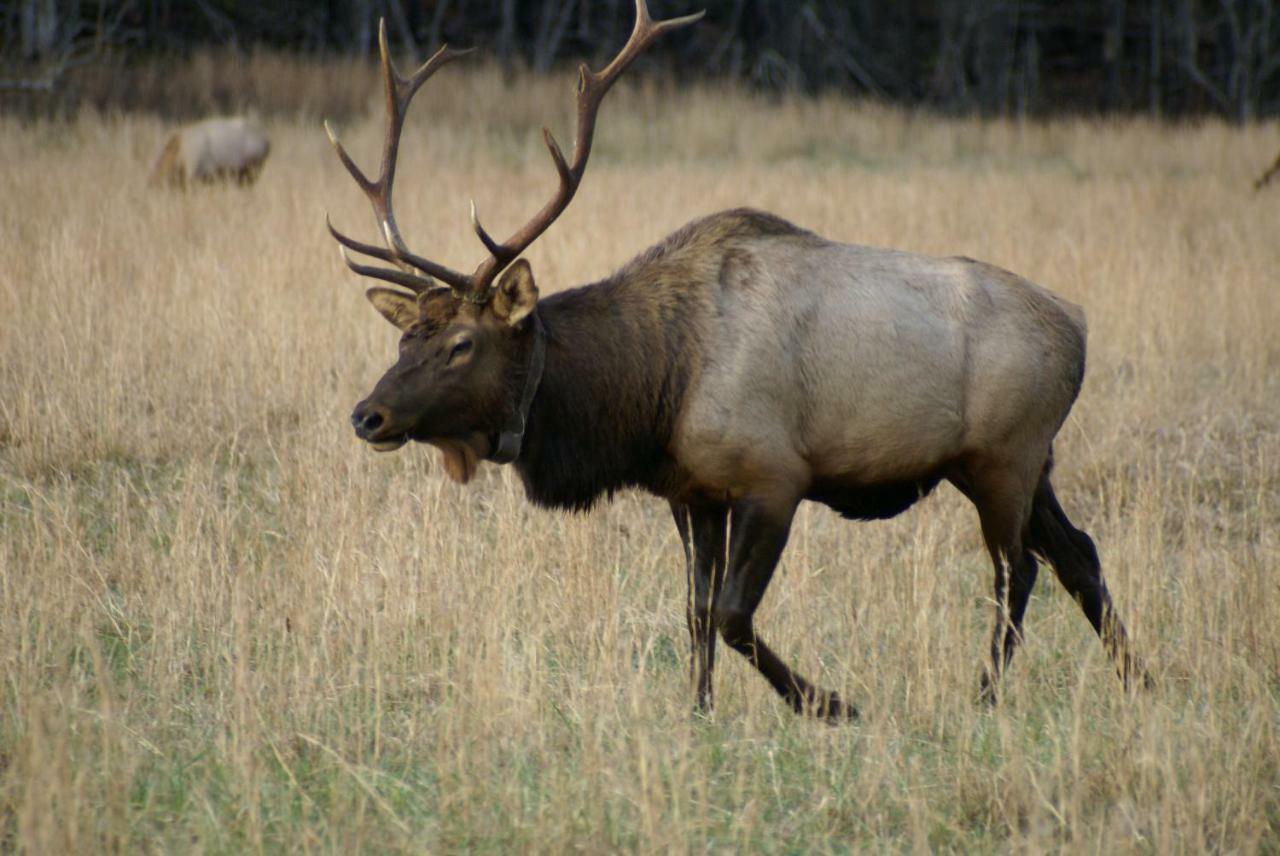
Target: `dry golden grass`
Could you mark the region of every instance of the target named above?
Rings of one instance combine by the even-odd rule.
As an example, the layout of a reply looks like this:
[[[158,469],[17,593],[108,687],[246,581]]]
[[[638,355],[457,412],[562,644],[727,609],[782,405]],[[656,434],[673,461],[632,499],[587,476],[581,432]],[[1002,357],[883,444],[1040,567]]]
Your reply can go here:
[[[369,213],[315,124],[273,123],[273,153],[256,188],[150,193],[143,181],[163,131],[155,120],[84,117],[65,125],[0,122],[0,605],[0,849],[51,852],[216,850],[611,851],[1065,850],[1118,852],[1273,851],[1280,845],[1280,300],[1280,194],[1250,195],[1249,180],[1272,157],[1277,129],[1072,120],[1033,125],[934,120],[841,101],[771,102],[710,88],[679,95],[649,84],[610,97],[587,182],[574,206],[529,254],[545,291],[597,278],[692,217],[742,203],[772,210],[835,239],[989,259],[1084,304],[1091,320],[1091,364],[1082,397],[1058,442],[1057,486],[1069,513],[1097,539],[1115,597],[1160,686],[1127,700],[1085,620],[1046,571],[999,710],[972,703],[991,620],[990,574],[970,506],[948,488],[892,523],[852,524],[807,506],[759,618],[762,631],[796,666],[860,704],[863,722],[837,729],[793,717],[740,657],[721,653],[715,717],[691,716],[679,548],[663,503],[638,495],[578,517],[532,509],[511,473],[488,466],[468,489],[449,484],[424,448],[378,457],[352,438],[345,415],[393,356],[395,333],[368,308],[324,230],[324,215],[372,239]],[[555,181],[535,128],[547,119],[568,138],[569,80],[503,84],[492,71],[448,72],[421,96],[405,139],[397,211],[413,246],[458,267],[479,260],[465,214],[472,194],[493,231],[506,232],[538,206]],[[362,162],[374,160],[382,126],[377,114],[342,131]]]

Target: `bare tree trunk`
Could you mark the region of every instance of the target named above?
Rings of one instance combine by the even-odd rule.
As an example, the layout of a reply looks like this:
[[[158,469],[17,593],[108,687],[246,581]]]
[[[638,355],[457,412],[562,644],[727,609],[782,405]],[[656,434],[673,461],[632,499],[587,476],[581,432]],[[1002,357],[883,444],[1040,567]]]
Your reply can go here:
[[[1199,64],[1200,36],[1199,26],[1192,6],[1193,0],[1182,0],[1179,11],[1179,23],[1182,42],[1182,70],[1193,83],[1209,96],[1218,107],[1225,111],[1230,107],[1226,94],[1222,90],[1201,68]]]
[[[515,51],[516,20],[515,11],[515,0],[502,0],[501,15],[501,24],[497,41],[497,50],[499,58],[505,68],[510,69]]]
[[[1016,84],[1016,107],[1019,118],[1024,118],[1037,109],[1039,104],[1041,83],[1040,74],[1041,58],[1038,10],[1034,10],[1027,17],[1026,32],[1021,45],[1018,77]]]
[[[56,0],[22,0],[20,13],[21,49],[23,58],[28,60],[47,57],[52,51],[58,39],[58,13]]]
[[[587,43],[590,41],[592,32],[591,25],[591,3],[587,0],[578,0],[577,25],[576,37],[580,42]]]
[[[1229,37],[1229,70],[1227,80],[1227,92],[1235,119],[1243,123],[1251,120],[1257,115],[1264,85],[1280,65],[1272,30],[1274,11],[1271,0],[1222,0]]]
[[[353,45],[354,49],[359,56],[367,56],[370,52],[373,39],[373,17],[372,0],[353,0],[351,8],[353,19],[352,23]]]
[[[930,89],[932,97],[944,106],[963,107],[969,102],[970,97],[965,68],[965,59],[969,49],[972,27],[970,4],[964,0],[941,0],[939,15],[939,44]]]
[[[387,0],[391,19],[401,40],[405,50],[415,62],[418,61],[419,55],[418,46],[402,6],[399,0]]]
[[[555,58],[573,12],[575,0],[543,0],[534,42],[533,67],[536,71],[544,72],[549,69]]]
[[[1107,70],[1105,105],[1111,109],[1117,109],[1125,105],[1123,64],[1126,15],[1126,0],[1109,0],[1110,14],[1104,37],[1104,60]]]
[[[743,12],[746,4],[746,0],[734,0],[733,8],[724,26],[722,34],[715,47],[709,55],[706,61],[706,67],[713,70],[720,68],[724,57],[732,47],[741,44],[741,35],[740,31]],[[731,73],[733,77],[737,77],[737,70],[733,69]]]
[[[449,9],[450,4],[449,0],[438,0],[434,6],[428,32],[428,53],[436,51],[444,41],[442,30],[444,17]]]
[[[1162,111],[1162,55],[1163,51],[1162,40],[1163,9],[1161,0],[1151,0],[1150,7],[1149,33],[1148,94],[1148,111],[1153,116],[1159,116]]]

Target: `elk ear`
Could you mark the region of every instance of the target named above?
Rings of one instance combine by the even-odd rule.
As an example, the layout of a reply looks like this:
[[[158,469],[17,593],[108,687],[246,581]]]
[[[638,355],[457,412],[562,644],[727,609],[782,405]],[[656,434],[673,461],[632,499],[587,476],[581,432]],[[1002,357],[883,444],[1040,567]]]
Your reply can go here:
[[[378,312],[394,325],[403,331],[407,330],[418,318],[418,304],[413,296],[391,289],[379,287],[374,287],[366,290],[366,296]]]
[[[533,311],[538,299],[538,292],[529,263],[524,259],[519,259],[500,277],[492,302],[494,313],[511,326],[515,326]]]

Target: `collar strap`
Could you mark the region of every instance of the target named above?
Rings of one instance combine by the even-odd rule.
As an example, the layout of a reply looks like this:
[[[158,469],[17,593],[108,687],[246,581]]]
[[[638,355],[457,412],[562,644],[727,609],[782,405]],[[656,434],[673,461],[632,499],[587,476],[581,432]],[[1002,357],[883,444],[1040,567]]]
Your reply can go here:
[[[504,430],[499,433],[497,441],[487,459],[492,462],[501,464],[512,463],[520,454],[523,437],[527,424],[527,416],[541,379],[545,365],[546,339],[546,331],[536,310],[530,315],[534,330],[533,349],[525,379],[525,383],[518,409]]]

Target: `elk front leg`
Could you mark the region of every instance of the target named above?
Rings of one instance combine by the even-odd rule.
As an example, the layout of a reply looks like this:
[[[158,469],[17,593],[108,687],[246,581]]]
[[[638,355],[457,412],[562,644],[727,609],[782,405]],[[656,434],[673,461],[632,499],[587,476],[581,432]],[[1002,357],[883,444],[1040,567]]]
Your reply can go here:
[[[789,668],[763,641],[753,628],[753,615],[760,603],[787,541],[796,503],[787,504],[781,509],[761,502],[739,501],[733,505],[730,520],[729,562],[723,586],[715,596],[713,613],[716,624],[727,645],[746,657],[796,713],[808,713],[831,722],[858,717],[856,709],[846,704],[834,693],[821,690]]]
[[[691,641],[691,682],[695,690],[698,710],[708,713],[713,705],[713,676],[716,640],[712,614],[713,600],[722,583],[725,565],[727,510],[724,506],[688,506],[672,503],[672,510],[685,551],[688,592],[686,615]]]

